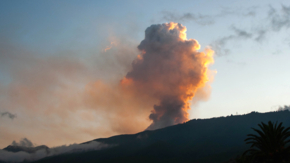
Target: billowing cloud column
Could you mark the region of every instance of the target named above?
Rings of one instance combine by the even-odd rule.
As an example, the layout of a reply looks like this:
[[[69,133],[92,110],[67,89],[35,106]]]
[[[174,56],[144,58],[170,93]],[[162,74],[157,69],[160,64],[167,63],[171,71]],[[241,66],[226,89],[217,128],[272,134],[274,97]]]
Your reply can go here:
[[[150,130],[164,127],[175,124],[186,122],[188,119],[188,111],[190,108],[189,102],[195,95],[196,91],[200,88],[204,87],[208,79],[207,72],[209,64],[214,62],[213,57],[213,51],[209,49],[205,50],[205,52],[198,52],[200,45],[195,39],[186,39],[186,27],[180,24],[171,22],[163,24],[153,25],[147,28],[145,32],[145,38],[137,48],[142,52],[132,63],[132,68],[122,80],[121,84],[141,94],[152,97],[158,100],[160,102],[153,106],[153,110],[149,117],[154,122],[147,128]]]

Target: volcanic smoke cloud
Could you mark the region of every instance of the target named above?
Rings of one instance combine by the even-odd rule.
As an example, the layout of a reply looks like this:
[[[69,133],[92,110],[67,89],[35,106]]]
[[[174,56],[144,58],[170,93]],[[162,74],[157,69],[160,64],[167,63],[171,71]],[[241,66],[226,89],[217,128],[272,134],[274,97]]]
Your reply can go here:
[[[192,100],[198,90],[206,86],[206,82],[209,80],[208,75],[208,65],[214,62],[213,57],[213,50],[207,49],[203,52],[198,52],[200,45],[195,39],[186,39],[186,27],[180,24],[171,22],[159,25],[153,25],[147,28],[145,32],[145,38],[137,48],[142,52],[132,63],[132,68],[121,81],[121,85],[126,88],[133,89],[140,94],[150,96],[157,99],[158,103],[154,105],[149,118],[154,122],[146,129],[152,130],[176,124],[185,122],[189,120],[187,111],[190,109],[190,105],[189,101]]]

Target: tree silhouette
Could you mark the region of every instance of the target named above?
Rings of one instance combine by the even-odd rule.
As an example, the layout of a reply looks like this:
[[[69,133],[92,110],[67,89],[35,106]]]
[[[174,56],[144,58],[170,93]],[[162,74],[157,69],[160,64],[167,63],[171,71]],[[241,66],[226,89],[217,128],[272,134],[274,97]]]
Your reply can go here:
[[[246,140],[245,138],[246,144],[251,144],[251,145],[250,149],[246,150],[243,155],[245,159],[243,160],[248,160],[245,162],[260,163],[278,163],[289,162],[290,146],[286,146],[290,142],[289,137],[290,139],[290,127],[286,128],[282,126],[282,122],[278,124],[277,125],[277,121],[274,125],[270,120],[268,124],[262,123],[257,125],[259,126],[261,130],[256,129],[252,128],[257,134],[258,135],[252,134],[247,134],[248,138]]]

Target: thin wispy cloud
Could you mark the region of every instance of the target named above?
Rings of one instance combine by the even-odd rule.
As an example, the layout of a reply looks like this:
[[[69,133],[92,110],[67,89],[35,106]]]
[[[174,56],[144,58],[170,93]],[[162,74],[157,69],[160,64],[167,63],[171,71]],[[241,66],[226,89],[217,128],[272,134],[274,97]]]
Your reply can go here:
[[[281,9],[279,10],[276,9],[271,6],[269,6],[270,10],[269,8],[268,16],[270,20],[270,24],[271,30],[275,31],[279,31],[284,28],[284,29],[288,29],[290,26],[290,6],[281,5]]]
[[[246,40],[251,40],[255,41],[259,43],[263,42],[267,37],[268,34],[272,32],[279,32],[283,29],[287,30],[290,26],[290,7],[282,4],[280,8],[275,8],[269,4],[268,8],[268,12],[263,14],[266,15],[265,20],[260,20],[264,23],[260,24],[251,26],[246,29],[242,28],[237,28],[234,23],[228,28],[234,33],[217,39],[212,42],[211,45],[215,51],[218,56],[224,56],[229,54],[230,50],[226,46],[229,42],[233,41]],[[212,25],[216,23],[220,18],[227,17],[236,17],[237,19],[241,17],[246,17],[257,21],[258,19],[256,16],[258,12],[259,6],[251,6],[253,7],[238,9],[226,8],[222,8],[219,13],[211,15],[207,15],[198,13],[193,13],[189,12],[183,13],[179,13],[168,11],[162,12],[161,20],[179,22],[194,22],[199,25]]]
[[[209,25],[214,24],[214,21],[212,16],[199,14],[189,13],[180,14],[167,11],[163,11],[165,12],[162,12],[162,18],[160,19],[170,22],[178,22],[193,21],[198,24],[203,25]]]
[[[229,54],[230,52],[230,50],[225,48],[226,44],[231,41],[241,40],[250,39],[253,37],[253,34],[246,31],[238,28],[234,26],[233,26],[229,28],[233,31],[233,34],[226,36],[220,38],[212,42],[211,45],[215,51],[218,57],[219,56],[224,56]]]
[[[163,11],[161,15],[161,20],[164,20],[169,22],[173,21],[174,22],[187,22],[192,21],[200,25],[211,25],[215,24],[216,20],[219,18],[225,17],[228,16],[236,16],[249,17],[253,17],[256,15],[256,11],[257,7],[255,6],[242,10],[236,10],[229,8],[222,8],[222,10],[218,13],[213,15],[209,15],[197,13],[188,12],[184,13],[180,13],[169,11]]]
[[[217,56],[224,56],[229,54],[230,52],[226,47],[226,46],[229,42],[241,40],[251,40],[260,43],[264,41],[270,33],[277,32],[275,33],[279,32],[284,29],[284,30],[288,30],[290,26],[290,6],[288,7],[284,5],[282,5],[280,9],[275,9],[274,7],[270,6],[269,7],[267,15],[264,21],[263,20],[264,23],[257,26],[254,25],[248,29],[242,29],[238,28],[233,25],[228,28],[234,33],[215,40],[211,43],[211,45],[216,52]]]
[[[13,114],[7,111],[3,112],[0,112],[1,117],[7,117],[13,120],[13,119],[17,117],[16,114]]]

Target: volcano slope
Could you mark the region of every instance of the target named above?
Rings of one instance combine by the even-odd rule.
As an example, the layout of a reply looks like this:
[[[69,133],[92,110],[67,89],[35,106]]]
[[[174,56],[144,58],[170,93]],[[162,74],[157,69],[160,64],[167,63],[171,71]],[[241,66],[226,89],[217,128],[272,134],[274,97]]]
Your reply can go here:
[[[150,131],[144,131],[136,134],[115,136],[108,138],[102,138],[93,140],[113,146],[110,148],[100,150],[66,154],[44,158],[34,162],[37,163],[70,163],[79,162],[86,163],[103,162],[101,163],[122,162],[130,163],[137,162],[172,162],[219,163],[225,162],[231,158],[234,158],[248,148],[248,147],[244,142],[246,135],[253,132],[251,127],[257,127],[257,124],[261,122],[267,122],[270,120],[274,122],[283,122],[284,126],[290,126],[290,111],[281,111],[275,112],[262,113],[252,112],[248,114],[207,119],[203,119],[191,120],[185,123],[172,126],[161,129]]]

